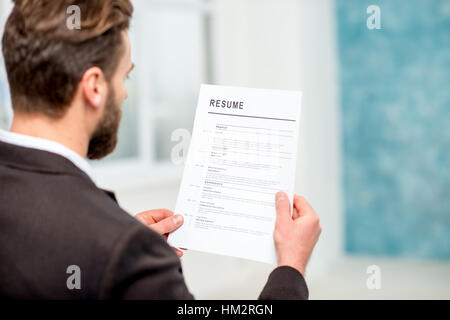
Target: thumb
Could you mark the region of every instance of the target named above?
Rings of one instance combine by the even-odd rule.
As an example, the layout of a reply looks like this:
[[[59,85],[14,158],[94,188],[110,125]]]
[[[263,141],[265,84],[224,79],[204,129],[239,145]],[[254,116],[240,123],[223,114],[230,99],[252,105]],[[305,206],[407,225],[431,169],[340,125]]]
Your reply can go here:
[[[169,217],[162,220],[154,224],[148,226],[152,229],[158,233],[162,235],[169,233],[177,229],[182,225],[183,221],[183,216],[179,215],[176,215]]]
[[[286,221],[290,219],[291,218],[290,211],[290,206],[289,199],[286,193],[284,192],[278,192],[275,197],[276,205],[277,217],[277,221]]]

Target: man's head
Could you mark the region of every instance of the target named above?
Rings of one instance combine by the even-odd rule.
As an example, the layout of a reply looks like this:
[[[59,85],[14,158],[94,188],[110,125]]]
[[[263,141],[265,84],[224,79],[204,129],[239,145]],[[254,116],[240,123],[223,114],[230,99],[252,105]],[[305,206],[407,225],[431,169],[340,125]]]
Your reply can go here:
[[[9,82],[14,113],[26,116],[42,116],[55,121],[68,117],[77,123],[83,132],[89,136],[89,145],[87,156],[92,159],[99,159],[112,152],[117,142],[117,133],[121,115],[121,106],[127,95],[124,82],[132,68],[129,39],[127,34],[133,10],[130,0],[15,0],[15,5],[5,27],[2,43],[2,48]],[[72,13],[68,8],[74,5],[80,9],[80,29],[69,29],[67,22]]]

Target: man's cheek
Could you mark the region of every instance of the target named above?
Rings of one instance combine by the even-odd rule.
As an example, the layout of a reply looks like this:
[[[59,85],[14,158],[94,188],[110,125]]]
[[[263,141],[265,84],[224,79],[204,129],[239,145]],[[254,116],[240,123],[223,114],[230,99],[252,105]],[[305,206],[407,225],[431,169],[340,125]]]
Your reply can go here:
[[[121,91],[120,91],[121,93],[119,97],[120,101],[118,101],[119,106],[122,107],[124,102],[128,97],[128,93],[126,88],[127,87],[123,86]]]

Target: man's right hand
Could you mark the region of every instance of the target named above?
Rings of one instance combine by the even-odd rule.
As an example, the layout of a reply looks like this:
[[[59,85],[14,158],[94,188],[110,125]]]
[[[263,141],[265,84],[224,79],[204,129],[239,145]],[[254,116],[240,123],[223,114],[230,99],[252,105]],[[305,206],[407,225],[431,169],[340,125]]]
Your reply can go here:
[[[303,275],[305,275],[306,266],[321,232],[320,220],[316,212],[302,196],[294,195],[294,211],[291,217],[290,209],[290,205],[288,197],[285,192],[278,192],[275,198],[277,215],[274,233],[274,240],[278,258],[278,266],[289,266],[295,268]]]

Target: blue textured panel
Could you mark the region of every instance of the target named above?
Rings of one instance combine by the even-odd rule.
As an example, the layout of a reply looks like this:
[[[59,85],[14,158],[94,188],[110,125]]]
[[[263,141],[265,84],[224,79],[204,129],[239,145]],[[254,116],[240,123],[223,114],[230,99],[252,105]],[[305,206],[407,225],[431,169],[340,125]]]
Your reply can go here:
[[[346,249],[349,253],[444,259],[450,259],[450,0],[388,0],[384,1],[346,0],[336,0],[337,11],[343,136]],[[366,26],[366,8],[373,3],[381,8],[381,30],[369,30]]]

